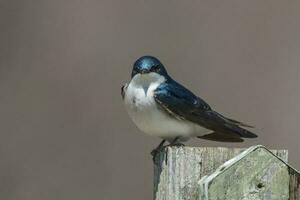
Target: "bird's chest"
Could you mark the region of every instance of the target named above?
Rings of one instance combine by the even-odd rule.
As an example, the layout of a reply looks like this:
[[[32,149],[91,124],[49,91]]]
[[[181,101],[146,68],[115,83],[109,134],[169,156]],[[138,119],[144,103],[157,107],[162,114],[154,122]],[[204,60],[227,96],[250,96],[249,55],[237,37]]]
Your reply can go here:
[[[160,113],[160,111],[157,105],[153,96],[154,92],[154,90],[158,87],[155,85],[150,85],[146,87],[141,86],[137,86],[133,84],[129,84],[126,93],[125,98],[125,102],[127,110],[129,114],[136,123],[137,121],[140,125],[143,121],[151,122],[159,117]]]
[[[126,92],[125,99],[125,103],[127,111],[129,115],[139,129],[151,135],[155,135],[166,139],[169,138],[173,138],[179,135],[185,134],[189,134],[191,129],[190,128],[191,126],[176,119],[169,116],[166,112],[162,110],[156,102],[153,96],[154,92],[158,85],[150,85],[146,90],[142,87],[137,87],[133,85],[129,84]]]
[[[166,130],[170,130],[170,118],[159,106],[156,102],[153,95],[155,90],[160,84],[154,83],[150,84],[146,86],[144,85],[137,85],[130,83],[127,88],[125,99],[125,104],[127,111],[129,115],[137,126],[140,129],[147,133],[152,135],[156,135],[160,136],[164,132],[169,132]]]

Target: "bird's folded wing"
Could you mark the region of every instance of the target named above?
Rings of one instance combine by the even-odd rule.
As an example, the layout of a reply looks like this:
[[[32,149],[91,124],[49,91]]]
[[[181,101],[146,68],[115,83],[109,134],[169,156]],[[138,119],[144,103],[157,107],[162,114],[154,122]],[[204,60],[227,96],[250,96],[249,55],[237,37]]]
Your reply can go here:
[[[188,120],[208,129],[224,134],[235,135],[235,136],[252,138],[257,136],[249,131],[240,127],[244,125],[244,124],[235,120],[229,119],[214,111],[210,107],[205,101],[195,95],[185,88],[176,82],[174,81],[170,84],[166,83],[162,85],[155,90],[154,97],[157,103],[166,111],[170,114],[177,118],[181,119]]]

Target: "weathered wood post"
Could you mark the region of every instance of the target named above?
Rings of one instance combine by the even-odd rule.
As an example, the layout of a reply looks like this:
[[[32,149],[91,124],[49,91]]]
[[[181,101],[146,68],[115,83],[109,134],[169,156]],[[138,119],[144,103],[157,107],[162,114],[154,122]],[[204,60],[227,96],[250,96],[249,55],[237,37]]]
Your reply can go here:
[[[229,148],[225,148],[181,147],[168,147],[158,154],[155,161],[154,170],[154,200],[233,200],[237,199],[248,200],[270,199],[281,200],[300,200],[300,176],[298,172],[287,164],[288,154],[288,150],[269,150],[262,146],[254,146],[247,149]]]

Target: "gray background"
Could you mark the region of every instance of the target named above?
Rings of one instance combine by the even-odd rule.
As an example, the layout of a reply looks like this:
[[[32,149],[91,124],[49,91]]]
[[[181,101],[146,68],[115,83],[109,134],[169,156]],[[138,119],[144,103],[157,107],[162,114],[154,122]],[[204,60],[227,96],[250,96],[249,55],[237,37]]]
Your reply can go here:
[[[256,144],[263,144],[270,148],[287,148],[290,152],[290,163],[300,170],[299,126],[300,122],[299,90],[300,80],[300,1],[264,0],[233,0],[225,1],[207,0],[171,1],[77,0],[0,0],[0,7],[0,146],[0,198],[7,200],[53,200],[82,200],[152,199],[152,164],[149,152],[159,141],[140,132],[127,116],[120,97],[120,85],[128,80],[132,64],[140,55],[149,54],[159,57],[173,77],[209,102],[212,107],[230,117],[255,125],[260,138],[237,145],[195,140],[187,144],[199,146],[241,146],[245,147]]]

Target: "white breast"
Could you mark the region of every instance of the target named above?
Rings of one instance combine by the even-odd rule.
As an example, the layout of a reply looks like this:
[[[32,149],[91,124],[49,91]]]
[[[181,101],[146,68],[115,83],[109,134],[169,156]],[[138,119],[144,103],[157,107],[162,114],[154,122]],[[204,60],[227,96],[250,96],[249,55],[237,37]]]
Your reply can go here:
[[[193,136],[199,135],[203,135],[209,133],[210,131],[191,122],[185,120],[181,120],[174,118],[158,107],[153,96],[153,92],[159,85],[165,81],[165,78],[155,73],[151,73],[142,75],[140,74],[135,75],[127,87],[126,90],[124,102],[125,102],[125,106],[129,115],[139,129],[148,134],[157,136],[166,139],[172,139],[179,136],[186,139]]]

